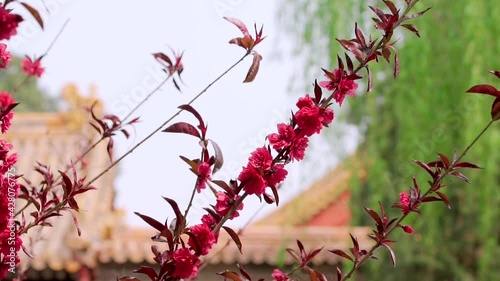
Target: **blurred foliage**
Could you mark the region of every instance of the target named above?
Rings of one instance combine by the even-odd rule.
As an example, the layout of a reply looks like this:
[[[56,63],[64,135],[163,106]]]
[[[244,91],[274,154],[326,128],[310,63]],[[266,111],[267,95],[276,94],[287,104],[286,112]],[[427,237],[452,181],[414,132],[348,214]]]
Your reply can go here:
[[[416,159],[426,162],[436,160],[438,152],[451,156],[455,150],[460,154],[488,122],[491,103],[489,99],[464,93],[471,85],[487,83],[498,86],[498,79],[487,71],[500,68],[500,6],[496,0],[469,1],[452,1],[422,0],[416,5],[415,12],[432,7],[426,15],[414,22],[420,30],[421,39],[408,32],[396,34],[395,38],[401,38],[398,44],[401,66],[400,76],[394,81],[391,76],[391,68],[383,61],[373,69],[377,78],[373,93],[348,100],[349,107],[343,113],[343,121],[358,125],[364,136],[360,149],[366,151],[365,162],[369,168],[367,181],[353,181],[352,209],[355,217],[354,224],[373,224],[361,206],[376,208],[379,200],[387,206],[398,200],[398,194],[411,184],[411,175],[415,175],[424,189],[426,185],[425,173],[410,161]],[[473,184],[468,185],[453,179],[447,179],[444,191],[451,200],[452,209],[448,210],[442,203],[430,203],[423,206],[423,215],[412,217],[406,222],[414,227],[415,233],[408,235],[400,231],[392,237],[399,242],[394,246],[398,259],[398,266],[393,269],[387,253],[381,250],[378,254],[380,260],[368,262],[361,271],[370,280],[496,280],[500,274],[500,210],[500,172],[498,168],[500,164],[500,131],[496,123],[464,159],[477,164],[484,170],[466,171]],[[378,1],[366,0],[346,1],[326,0],[310,1],[282,1],[282,20],[289,23],[286,27],[292,37],[301,38],[303,43],[297,47],[308,56],[315,56],[326,48],[332,64],[337,53],[343,52],[334,38],[351,38],[355,20],[365,32],[375,32],[370,22],[371,12],[367,5],[384,6]],[[308,58],[309,68],[326,67],[324,62]],[[311,81],[310,71],[306,71],[305,81]],[[394,209],[391,214],[400,215]]]
[[[0,91],[7,91],[12,94],[15,100],[20,103],[14,110],[16,112],[44,112],[57,110],[57,100],[44,92],[38,87],[38,77],[29,77],[15,93],[14,90],[26,79],[27,75],[22,72],[21,64],[22,58],[14,57],[8,68],[0,72]]]

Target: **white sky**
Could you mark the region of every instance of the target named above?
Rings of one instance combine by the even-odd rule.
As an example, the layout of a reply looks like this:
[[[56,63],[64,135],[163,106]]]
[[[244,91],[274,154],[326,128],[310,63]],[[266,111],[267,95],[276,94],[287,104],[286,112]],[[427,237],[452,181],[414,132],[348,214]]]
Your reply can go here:
[[[39,82],[51,93],[58,93],[67,82],[76,82],[82,92],[87,93],[90,84],[96,84],[100,98],[104,101],[107,112],[123,116],[146,95],[140,91],[151,90],[164,77],[157,62],[150,55],[160,51],[170,55],[168,44],[176,50],[185,50],[184,61],[185,70],[183,77],[186,84],[181,94],[169,83],[151,98],[137,113],[143,121],[136,126],[136,132],[130,141],[118,136],[116,155],[120,155],[175,112],[177,106],[188,101],[212,80],[243,55],[244,50],[227,43],[229,39],[242,35],[236,27],[222,19],[222,15],[239,18],[253,29],[253,22],[264,25],[264,32],[268,37],[257,49],[263,56],[259,74],[253,83],[241,84],[251,62],[250,57],[212,88],[193,105],[209,124],[208,136],[217,142],[224,152],[225,164],[220,174],[225,179],[236,177],[253,149],[263,144],[265,136],[276,128],[276,122],[287,121],[294,102],[286,92],[292,73],[299,65],[288,56],[288,48],[294,43],[282,36],[277,24],[275,1],[263,0],[168,1],[162,0],[122,1],[112,0],[102,1],[44,0],[52,11],[49,16],[38,1],[27,1],[39,9],[46,23],[46,29],[43,33],[31,17],[25,16],[26,20],[12,44],[19,54],[38,55],[43,53],[66,19],[70,19],[68,26],[44,61],[46,72]],[[159,133],[128,157],[120,166],[116,186],[118,191],[117,206],[127,210],[127,222],[136,226],[146,225],[131,212],[137,211],[162,220],[173,215],[170,208],[161,196],[175,198],[183,209],[186,205],[196,178],[177,155],[183,155],[189,158],[200,157],[196,138],[183,135]],[[303,166],[293,165],[281,198],[285,201],[305,187],[298,179]],[[197,197],[190,221],[194,224],[204,212],[200,206],[214,203],[214,199],[203,193]],[[233,223],[241,226],[261,206],[257,199],[246,201],[244,214]],[[175,121],[195,121],[189,114],[183,113]],[[267,206],[262,214],[275,210],[275,206]],[[324,166],[310,177],[315,177],[326,170]]]

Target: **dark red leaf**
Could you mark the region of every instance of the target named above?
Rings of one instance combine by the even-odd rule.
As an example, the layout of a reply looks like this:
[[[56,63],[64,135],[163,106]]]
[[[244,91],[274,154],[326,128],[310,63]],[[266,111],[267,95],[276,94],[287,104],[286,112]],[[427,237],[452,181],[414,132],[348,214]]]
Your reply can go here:
[[[365,38],[363,34],[359,28],[358,29],[357,21],[355,24],[355,32],[356,38],[363,48],[365,48],[367,46],[366,43]]]
[[[491,70],[493,71],[489,71],[490,73],[496,76],[498,77],[496,78],[500,78],[500,71],[496,70]]]
[[[450,208],[451,210],[451,206],[448,199],[446,195],[438,191],[436,191],[436,193],[443,201],[447,206],[449,210]]]
[[[420,37],[419,31],[415,25],[413,24],[402,24],[403,27],[409,30],[414,33],[417,37]]]
[[[234,192],[230,186],[225,182],[221,180],[213,180],[212,182],[226,191],[227,194],[228,192],[229,197],[233,197],[234,196]]]
[[[246,272],[240,264],[237,264],[237,266],[241,274],[248,280],[252,280],[251,276],[249,275],[247,271]]]
[[[436,197],[430,196],[426,197],[421,199],[423,200],[420,201],[425,202],[429,202],[442,201],[442,199]]]
[[[466,162],[461,162],[456,164],[452,167],[457,168],[468,168],[481,169],[480,167],[472,163]]]
[[[176,223],[175,230],[178,231],[180,226],[184,224],[184,218],[175,200],[171,199],[167,197],[163,197],[163,199],[167,201],[171,206],[176,216]]]
[[[292,257],[296,262],[300,264],[301,263],[301,259],[299,254],[294,250],[290,248],[287,248],[286,250]]]
[[[342,277],[342,272],[340,268],[338,267],[336,267],[337,276],[337,280],[340,281],[341,281]]]
[[[391,52],[389,48],[383,48],[381,52],[382,52],[382,55],[387,62],[390,63],[390,58]]]
[[[114,142],[113,138],[109,138],[108,144],[107,147],[107,152],[110,159],[111,162],[112,160],[113,152]]]
[[[345,57],[348,70],[348,73],[352,73],[353,71],[353,63],[350,57],[347,53],[345,53]]]
[[[364,208],[372,218],[373,218],[377,225],[382,225],[382,221],[379,215],[378,214],[378,213],[371,209],[366,207],[364,207]]]
[[[425,163],[417,160],[413,160],[414,162],[423,168],[433,177],[434,177],[434,173],[429,166]]]
[[[354,259],[352,257],[342,250],[338,249],[333,249],[335,250],[327,250],[330,252],[339,256],[347,259],[353,262],[354,262]]]
[[[349,51],[360,61],[364,59],[364,54],[359,50],[357,45],[354,42],[337,38],[336,40],[347,50]]]
[[[252,82],[255,78],[258,72],[260,64],[261,59],[262,61],[262,56],[258,54],[258,53],[254,51],[253,54],[253,60],[251,65],[248,71],[245,79],[243,82],[243,83],[247,83]]]
[[[497,98],[500,97],[500,91],[499,91],[494,87],[490,85],[486,84],[479,84],[481,85],[476,85],[467,90],[467,93],[474,93],[485,94],[497,97]]]
[[[157,273],[156,272],[152,267],[146,266],[142,266],[138,269],[133,271],[135,273],[139,273],[147,275],[152,281],[155,281],[157,277]]]
[[[315,80],[314,89],[315,97],[315,101],[314,99],[315,104],[319,104],[322,98],[322,90],[320,86],[318,85],[317,80],[316,78]]]
[[[385,1],[385,0],[383,1],[390,10],[393,15],[397,15],[399,12],[397,8],[396,7],[393,2],[389,1]]]
[[[497,97],[494,101],[492,105],[491,114],[492,120],[495,121],[499,120],[500,118],[500,97]]]
[[[240,239],[236,232],[232,229],[226,226],[222,226],[223,229],[228,233],[235,243],[239,250],[241,254],[242,252],[242,244]]]
[[[35,19],[42,29],[44,29],[44,24],[42,19],[38,11],[34,8],[28,4],[23,2],[19,2]]]
[[[442,162],[445,169],[448,169],[450,166],[450,162],[448,158],[444,155],[440,153],[437,154],[439,155],[441,162]]]
[[[432,8],[428,8],[424,10],[424,11],[410,15],[405,16],[403,20],[404,21],[414,19],[419,17],[426,13],[427,11],[431,9]]]
[[[393,250],[390,246],[386,244],[383,244],[381,245],[388,249],[389,253],[390,253],[391,259],[393,266],[396,266],[396,258],[395,254]]]
[[[179,122],[174,124],[173,124],[166,128],[167,129],[162,130],[162,132],[175,133],[181,133],[191,135],[201,139],[201,136],[198,130],[192,125],[188,123],[184,122]]]
[[[138,216],[148,224],[160,232],[164,230],[165,228],[164,224],[163,224],[156,220],[146,215],[141,214],[137,212],[134,212],[134,214],[136,214]]]
[[[457,171],[453,171],[452,173],[451,171],[451,175],[453,175],[458,178],[468,183],[471,183],[469,179],[464,175],[461,173]]]
[[[173,64],[170,58],[166,55],[162,53],[155,53],[154,52],[153,57],[161,63],[161,61],[165,62],[168,64],[165,66],[172,66]]]
[[[271,189],[273,193],[275,204],[276,202],[276,206],[280,205],[279,204],[279,194],[276,187],[274,186],[270,186]]]
[[[78,237],[79,236],[81,236],[81,229],[80,229],[78,221],[75,215],[71,210],[67,210],[70,214],[72,218],[73,222],[74,225],[77,230]]]
[[[203,139],[206,132],[206,127],[204,123],[203,119],[199,113],[190,105],[185,104],[178,107],[180,109],[187,111],[191,113],[196,117],[200,124],[199,125],[198,127],[201,131]]]

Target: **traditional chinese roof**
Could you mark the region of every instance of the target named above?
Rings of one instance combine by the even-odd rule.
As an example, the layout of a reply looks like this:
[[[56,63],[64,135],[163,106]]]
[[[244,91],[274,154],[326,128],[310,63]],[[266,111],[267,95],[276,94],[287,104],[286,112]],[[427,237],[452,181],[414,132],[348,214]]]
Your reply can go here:
[[[17,174],[22,174],[35,185],[40,182],[41,176],[32,169],[37,165],[37,161],[50,167],[55,176],[59,176],[57,170],[67,170],[65,165],[78,158],[78,154],[89,144],[95,142],[95,136],[86,125],[88,121],[88,113],[81,106],[89,106],[94,102],[94,98],[84,98],[78,95],[75,87],[70,85],[64,91],[66,100],[69,106],[67,111],[55,113],[16,113],[8,133],[3,136],[14,146],[14,151],[18,153],[18,162],[15,167]],[[36,228],[31,229],[27,236],[23,237],[23,243],[36,258],[32,259],[21,253],[22,266],[38,270],[49,268],[53,270],[65,270],[73,272],[79,269],[81,261],[89,259],[84,253],[75,252],[70,243],[78,236],[70,214],[62,212],[63,216],[49,220],[54,227]],[[111,171],[96,181],[93,185],[100,188],[80,195],[77,200],[81,210],[76,216],[83,231],[81,241],[91,241],[99,238],[106,229],[122,216],[122,211],[112,209],[115,191],[113,186],[114,172]],[[77,165],[78,174],[90,178],[94,176],[110,163],[106,150],[106,144],[102,143],[83,160],[91,165]],[[29,213],[35,209],[29,208],[24,211],[25,216],[30,219]],[[22,208],[26,201],[18,201],[18,209]],[[25,182],[20,178],[20,184]]]
[[[303,192],[271,214],[256,222],[254,226],[266,226],[270,225],[283,226],[328,226],[333,227],[342,226],[346,226],[350,225],[351,213],[349,205],[351,180],[359,180],[366,177],[366,172],[361,167],[360,163],[355,160],[358,156],[352,156],[336,167]]]

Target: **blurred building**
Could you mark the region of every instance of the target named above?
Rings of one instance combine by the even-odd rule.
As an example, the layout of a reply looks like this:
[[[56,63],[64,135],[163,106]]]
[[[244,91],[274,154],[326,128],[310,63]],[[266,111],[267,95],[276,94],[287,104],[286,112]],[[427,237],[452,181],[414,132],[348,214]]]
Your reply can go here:
[[[358,236],[361,244],[366,243],[367,228],[350,227],[349,194],[348,184],[352,174],[346,167],[340,166],[314,184],[311,188],[288,203],[280,207],[276,212],[245,228],[240,236],[243,246],[242,255],[225,232],[221,232],[219,243],[204,260],[208,264],[200,272],[198,280],[224,280],[215,273],[227,270],[237,270],[237,264],[241,265],[256,278],[265,278],[269,280],[273,269],[277,267],[291,267],[295,262],[286,252],[286,248],[297,248],[296,239],[300,240],[308,250],[326,246],[313,261],[313,266],[333,276],[336,267],[341,261],[337,256],[330,253],[325,249],[339,248],[347,250],[350,245],[349,232]],[[115,174],[112,170],[92,184],[98,188],[81,195],[78,201],[81,212],[76,214],[82,234],[79,238],[71,216],[63,211],[63,216],[50,220],[53,227],[35,228],[22,240],[35,259],[22,254],[22,267],[27,269],[29,281],[55,280],[105,281],[128,275],[143,265],[154,265],[150,238],[155,234],[152,228],[131,228],[124,224],[124,211],[114,208],[115,189],[114,184]],[[50,166],[55,175],[58,169],[66,169],[63,164],[78,158],[80,153],[97,140],[96,135],[87,124],[90,120],[89,115],[81,106],[91,106],[96,99],[81,97],[74,86],[67,86],[64,93],[69,108],[64,112],[54,113],[16,113],[12,127],[6,137],[14,146],[20,158],[15,170],[36,184],[42,179],[33,169],[37,161]],[[109,165],[110,161],[106,150],[106,143],[101,143],[77,165],[80,175],[87,175],[87,179],[92,178]],[[135,275],[145,281],[145,276]],[[24,214],[30,214],[28,208]]]

